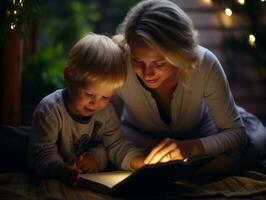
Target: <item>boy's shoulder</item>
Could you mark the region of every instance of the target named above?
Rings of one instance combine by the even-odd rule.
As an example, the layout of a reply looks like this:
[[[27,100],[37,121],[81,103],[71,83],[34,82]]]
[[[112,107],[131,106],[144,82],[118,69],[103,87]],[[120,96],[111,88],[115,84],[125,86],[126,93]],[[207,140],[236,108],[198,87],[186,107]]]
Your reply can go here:
[[[63,89],[59,89],[49,94],[42,99],[37,106],[35,110],[35,112],[52,112],[50,111],[61,109],[63,105]]]
[[[106,107],[99,111],[94,114],[94,119],[96,119],[100,121],[108,119],[111,117],[117,116],[116,115],[113,105],[111,104],[113,103],[108,103]]]

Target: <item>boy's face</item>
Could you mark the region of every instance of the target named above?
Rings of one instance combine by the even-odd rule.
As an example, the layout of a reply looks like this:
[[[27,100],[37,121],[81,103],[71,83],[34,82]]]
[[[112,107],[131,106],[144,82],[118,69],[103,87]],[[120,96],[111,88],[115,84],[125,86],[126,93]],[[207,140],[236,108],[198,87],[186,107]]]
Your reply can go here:
[[[104,108],[109,102],[114,91],[114,89],[107,84],[105,83],[90,83],[83,87],[78,87],[77,86],[76,91],[73,91],[69,92],[69,95],[70,99],[68,103],[69,108],[71,112],[75,115],[83,117],[87,117]]]

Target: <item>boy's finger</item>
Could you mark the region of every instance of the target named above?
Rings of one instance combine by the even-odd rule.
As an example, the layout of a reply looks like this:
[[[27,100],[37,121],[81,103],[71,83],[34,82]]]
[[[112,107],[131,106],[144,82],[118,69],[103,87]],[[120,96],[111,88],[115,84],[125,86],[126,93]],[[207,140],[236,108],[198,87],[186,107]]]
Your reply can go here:
[[[70,166],[74,166],[76,162],[76,159],[71,159],[73,160],[68,161],[68,163]]]
[[[84,154],[79,155],[76,159],[77,164],[78,163],[82,162],[82,161],[84,158]]]

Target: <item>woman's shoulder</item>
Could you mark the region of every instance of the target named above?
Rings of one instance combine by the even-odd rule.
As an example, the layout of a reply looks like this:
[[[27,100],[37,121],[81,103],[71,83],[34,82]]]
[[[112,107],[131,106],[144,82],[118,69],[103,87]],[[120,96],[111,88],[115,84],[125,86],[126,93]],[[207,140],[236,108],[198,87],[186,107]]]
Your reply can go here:
[[[199,57],[197,66],[198,70],[202,72],[206,72],[210,70],[217,69],[219,69],[220,71],[221,65],[217,57],[213,52],[206,48],[202,46],[198,46],[198,57]]]
[[[216,55],[211,51],[205,47],[199,45],[197,48],[198,48],[199,61],[200,63],[205,62],[212,62],[210,63],[218,61],[218,59]]]

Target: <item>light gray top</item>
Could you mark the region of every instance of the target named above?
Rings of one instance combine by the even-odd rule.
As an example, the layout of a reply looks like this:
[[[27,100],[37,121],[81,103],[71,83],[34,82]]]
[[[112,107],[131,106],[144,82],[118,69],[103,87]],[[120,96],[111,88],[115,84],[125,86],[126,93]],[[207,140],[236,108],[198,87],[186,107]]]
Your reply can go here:
[[[116,165],[120,168],[130,170],[130,162],[133,157],[142,153],[130,142],[124,139],[120,131],[120,123],[111,104],[102,110],[92,115],[89,120],[83,122],[79,122],[72,117],[65,106],[63,95],[65,90],[57,90],[43,99],[37,106],[33,115],[32,128],[29,140],[29,164],[41,177],[48,178],[55,178],[58,166],[74,158],[78,155],[85,152],[89,152],[93,155],[97,162],[99,169],[102,170],[107,166],[108,158]]]
[[[185,88],[179,84],[176,88],[172,96],[171,103],[171,116],[172,120],[170,124],[166,124],[162,120],[157,106],[155,100],[150,92],[143,87],[139,81],[131,66],[128,67],[128,75],[126,83],[122,88],[118,89],[113,99],[113,104],[118,112],[123,106],[123,110],[121,119],[124,125],[148,136],[160,138],[169,137],[177,139],[199,138],[203,144],[206,153],[219,153],[242,147],[246,144],[247,139],[243,123],[239,114],[232,95],[229,86],[226,76],[217,58],[208,49],[198,46],[199,58],[199,62],[196,68],[191,74],[187,83],[191,88],[191,90]]]

